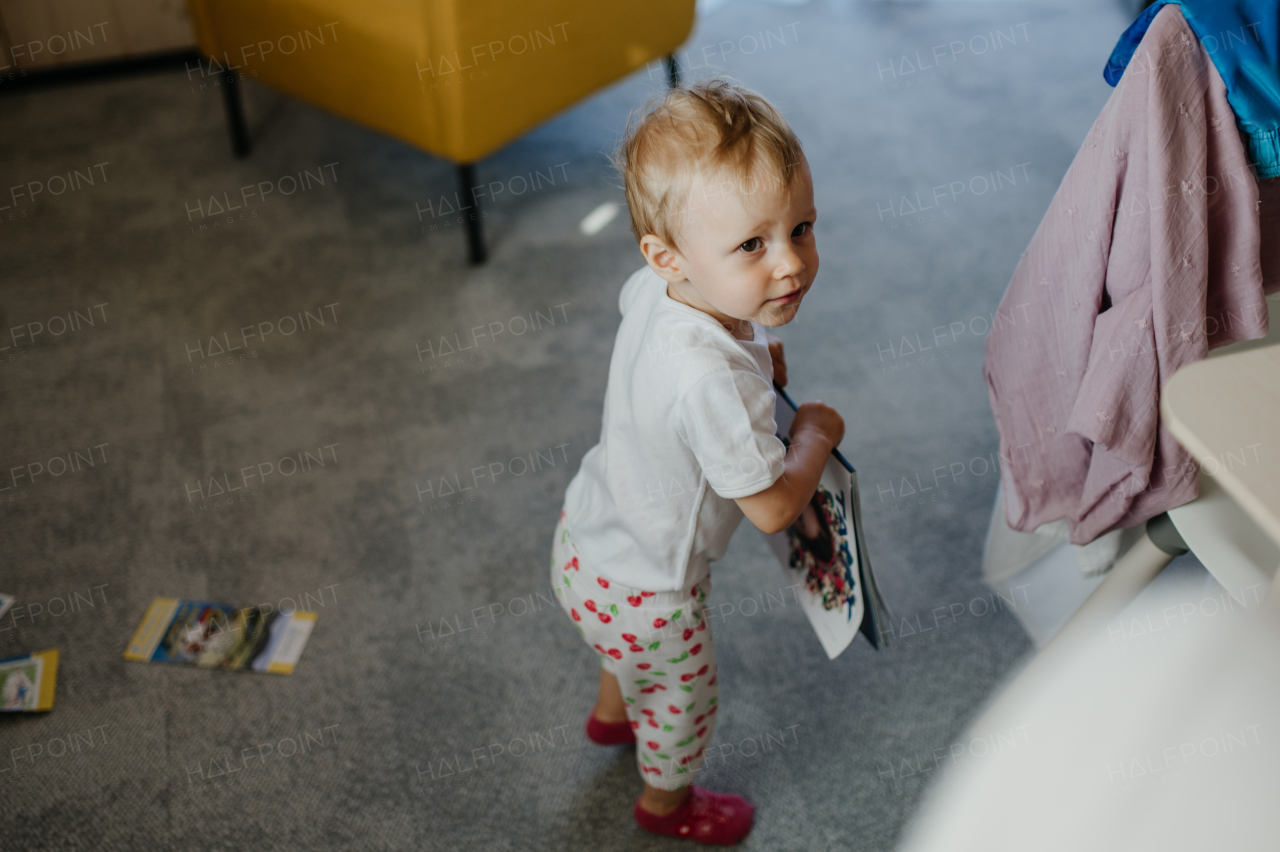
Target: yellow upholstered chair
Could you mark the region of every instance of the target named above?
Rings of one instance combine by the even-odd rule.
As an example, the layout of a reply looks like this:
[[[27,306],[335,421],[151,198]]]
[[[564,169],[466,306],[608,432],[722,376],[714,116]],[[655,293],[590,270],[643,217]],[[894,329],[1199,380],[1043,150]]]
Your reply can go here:
[[[473,164],[567,106],[656,59],[667,55],[673,82],[678,71],[670,56],[692,29],[696,0],[188,0],[199,46],[208,63],[202,72],[217,75],[223,81],[234,148],[239,156],[247,155],[250,146],[236,81],[248,78],[405,141],[457,165],[462,193],[473,195]],[[472,262],[482,262],[485,253],[475,204],[467,221]]]

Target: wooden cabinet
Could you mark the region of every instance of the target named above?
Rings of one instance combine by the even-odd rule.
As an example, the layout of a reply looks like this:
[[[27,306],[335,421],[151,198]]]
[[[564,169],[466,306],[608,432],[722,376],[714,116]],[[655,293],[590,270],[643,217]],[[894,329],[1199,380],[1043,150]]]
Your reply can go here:
[[[196,44],[185,0],[0,0],[0,71],[26,70],[87,63],[192,48]]]

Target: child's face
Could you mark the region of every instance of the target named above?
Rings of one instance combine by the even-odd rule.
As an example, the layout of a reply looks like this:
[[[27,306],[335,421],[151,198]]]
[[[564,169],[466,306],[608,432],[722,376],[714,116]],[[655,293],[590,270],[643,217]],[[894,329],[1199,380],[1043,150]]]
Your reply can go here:
[[[754,182],[730,179],[724,174],[701,175],[693,182],[688,199],[688,213],[679,237],[680,251],[673,250],[652,234],[641,241],[641,247],[654,269],[671,284],[667,291],[672,297],[713,316],[739,337],[750,337],[750,330],[733,320],[753,320],[765,326],[780,326],[792,321],[813,282],[819,265],[813,226],[816,217],[811,176],[806,162],[802,161],[789,188],[759,174]],[[653,241],[646,251],[645,241]]]

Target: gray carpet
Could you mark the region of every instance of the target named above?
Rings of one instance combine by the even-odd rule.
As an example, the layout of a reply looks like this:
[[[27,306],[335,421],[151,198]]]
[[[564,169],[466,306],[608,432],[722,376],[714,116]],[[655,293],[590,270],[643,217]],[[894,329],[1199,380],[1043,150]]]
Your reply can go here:
[[[556,182],[488,206],[489,264],[468,268],[458,227],[424,228],[414,207],[455,189],[450,165],[250,83],[247,102],[256,149],[245,162],[230,157],[219,92],[199,90],[182,70],[0,97],[0,171],[6,187],[102,165],[95,185],[26,200],[0,216],[0,326],[46,330],[0,343],[1,468],[19,468],[94,447],[95,463],[0,492],[0,588],[46,611],[0,630],[4,655],[57,646],[63,656],[53,712],[0,720],[0,848],[10,849],[600,850],[678,848],[636,829],[628,812],[640,786],[630,750],[592,747],[580,730],[594,697],[595,661],[546,590],[549,539],[565,486],[597,434],[620,285],[641,260],[621,218],[590,238],[576,228],[587,211],[622,196],[606,160],[630,112],[662,87],[658,68],[605,90],[479,164],[486,182],[555,169]],[[748,849],[890,850],[948,747],[999,680],[1031,646],[1006,607],[992,604],[978,578],[982,541],[996,485],[997,439],[979,369],[987,320],[1085,132],[1108,95],[1100,70],[1127,18],[1111,0],[1070,4],[1011,3],[732,5],[700,22],[681,59],[696,77],[708,60],[774,99],[802,137],[816,178],[822,272],[796,323],[783,329],[795,396],[832,403],[847,419],[844,451],[860,471],[871,556],[903,637],[896,649],[877,654],[861,641],[830,663],[809,630],[760,534],[745,523],[713,576],[723,705],[707,787],[746,794],[759,808]],[[320,619],[296,674],[286,677],[218,673],[122,662],[124,644],[155,595],[246,603],[308,601]],[[209,198],[263,180],[281,187],[228,226],[193,231]],[[195,483],[303,453],[304,467],[228,497],[202,495]],[[427,484],[497,463],[524,473],[482,480],[463,500],[418,495]],[[459,357],[439,354],[439,339],[496,322],[510,329]],[[231,357],[191,349],[259,323],[273,330]],[[284,197],[282,177],[328,165],[326,183]],[[432,640],[446,621],[472,630]],[[81,594],[75,613],[52,602]]]

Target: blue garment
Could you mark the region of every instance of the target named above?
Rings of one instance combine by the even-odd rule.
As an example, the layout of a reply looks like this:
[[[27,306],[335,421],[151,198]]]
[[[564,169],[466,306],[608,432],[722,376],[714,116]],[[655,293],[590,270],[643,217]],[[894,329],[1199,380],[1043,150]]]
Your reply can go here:
[[[1228,101],[1234,111],[1249,157],[1258,178],[1280,177],[1280,0],[1157,0],[1121,35],[1104,72],[1104,79],[1115,87],[1157,12],[1168,3],[1178,3],[1187,22],[1217,69],[1225,84]]]

